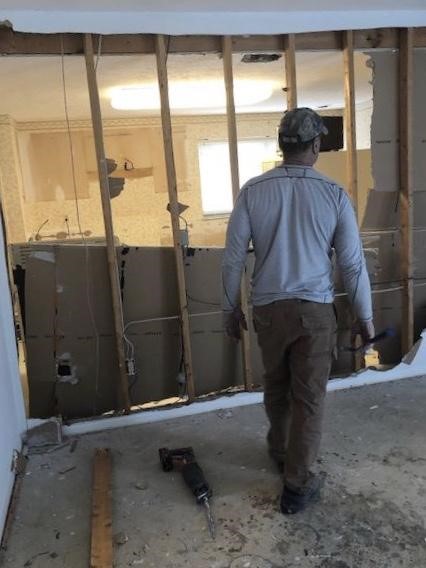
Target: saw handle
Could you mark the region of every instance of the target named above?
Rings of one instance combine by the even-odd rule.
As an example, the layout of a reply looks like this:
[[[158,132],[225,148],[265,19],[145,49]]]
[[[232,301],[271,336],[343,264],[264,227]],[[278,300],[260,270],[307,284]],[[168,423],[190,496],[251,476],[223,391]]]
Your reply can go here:
[[[210,497],[212,493],[210,488],[204,476],[204,474],[200,466],[196,462],[192,462],[184,465],[182,469],[182,474],[185,482],[196,498],[197,502],[200,503],[205,499]]]

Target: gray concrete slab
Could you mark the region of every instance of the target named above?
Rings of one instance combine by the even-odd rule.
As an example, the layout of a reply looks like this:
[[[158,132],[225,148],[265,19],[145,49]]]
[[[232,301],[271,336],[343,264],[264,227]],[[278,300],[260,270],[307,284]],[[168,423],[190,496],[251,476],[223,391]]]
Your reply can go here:
[[[5,567],[81,568],[89,566],[91,467],[94,447],[105,446],[112,448],[114,459],[113,500],[113,532],[127,535],[129,541],[115,547],[115,567],[196,568],[422,568],[426,566],[426,423],[424,413],[426,405],[426,378],[409,380],[332,393],[328,396],[323,445],[318,467],[328,474],[321,502],[305,512],[289,518],[277,512],[281,481],[266,453],[264,441],[267,425],[262,407],[257,405],[81,437],[73,454],[68,446],[54,452],[31,456],[17,506],[15,521],[3,560]],[[161,472],[156,451],[161,446],[179,447],[192,444],[215,492],[213,506],[217,521],[218,536],[214,543],[209,537],[203,510],[196,506],[178,474]]]

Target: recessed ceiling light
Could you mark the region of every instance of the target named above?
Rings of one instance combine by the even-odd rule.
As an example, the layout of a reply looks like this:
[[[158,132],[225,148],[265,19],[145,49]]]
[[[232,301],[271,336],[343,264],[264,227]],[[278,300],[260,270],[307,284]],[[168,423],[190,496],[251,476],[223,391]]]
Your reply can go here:
[[[169,89],[170,105],[172,109],[191,109],[224,108],[226,104],[226,93],[223,81],[217,80],[203,80],[199,81],[187,80],[189,81],[170,82]],[[110,94],[112,108],[119,110],[156,110],[160,108],[160,96],[157,82],[148,85],[121,87],[113,89]],[[274,83],[270,81],[254,80],[234,80],[234,97],[236,107],[250,106],[266,100],[271,96],[274,89]]]

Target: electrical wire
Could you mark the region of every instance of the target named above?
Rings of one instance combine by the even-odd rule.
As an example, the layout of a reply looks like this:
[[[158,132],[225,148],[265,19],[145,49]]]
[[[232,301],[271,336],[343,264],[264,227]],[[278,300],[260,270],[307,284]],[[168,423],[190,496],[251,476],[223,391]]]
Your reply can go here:
[[[128,338],[127,331],[131,326],[136,325],[141,325],[149,323],[154,323],[158,322],[167,321],[180,320],[180,315],[174,315],[170,316],[158,317],[153,318],[149,318],[138,320],[134,320],[127,323],[124,327],[124,337],[128,345],[127,356],[129,358],[134,358],[135,348],[134,343]],[[224,312],[220,311],[209,312],[205,312],[192,314],[188,314],[190,318],[197,317],[209,316],[214,315],[220,315]]]
[[[96,368],[95,375],[95,398],[93,406],[93,413],[96,414],[99,383],[100,365],[100,339],[90,295],[91,292],[90,287],[89,250],[82,228],[80,214],[79,201],[77,189],[76,172],[74,156],[74,151],[69,114],[69,110],[66,83],[65,64],[63,34],[61,37],[61,63],[62,81],[64,109],[66,121],[70,154],[74,199],[78,228],[85,251],[86,288],[86,296],[89,313],[96,340],[95,350],[96,350],[95,364]]]
[[[34,240],[38,240],[37,237],[39,236],[40,232],[45,225],[49,222],[49,219],[46,219],[40,226],[37,231],[35,235]]]
[[[179,215],[179,218],[184,221],[185,225],[185,230],[188,231],[188,223],[186,219],[181,215]]]
[[[217,302],[212,302],[195,298],[188,294],[187,293],[187,298],[192,301],[196,303],[198,303],[206,305],[215,306],[213,307],[221,306],[221,303]]]

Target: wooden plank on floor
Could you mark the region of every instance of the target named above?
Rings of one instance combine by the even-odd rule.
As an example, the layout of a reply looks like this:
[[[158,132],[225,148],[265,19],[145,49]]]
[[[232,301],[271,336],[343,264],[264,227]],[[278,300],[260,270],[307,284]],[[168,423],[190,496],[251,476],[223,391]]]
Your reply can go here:
[[[111,453],[108,448],[100,448],[95,450],[93,470],[92,505],[91,526],[91,551],[90,568],[112,568],[113,564],[112,516],[111,490],[112,464]]]
[[[414,306],[413,271],[413,44],[414,36],[412,28],[400,29],[399,68],[399,139],[400,201],[401,247],[401,264],[403,283],[402,328],[402,352],[407,353],[411,348],[414,341]]]
[[[161,114],[166,171],[173,239],[176,263],[183,344],[183,354],[188,398],[191,402],[195,396],[195,386],[193,370],[189,316],[185,276],[183,251],[180,240],[179,210],[177,188],[177,180],[173,147],[173,141],[169,97],[167,63],[168,52],[166,46],[166,39],[164,35],[156,35],[156,49],[157,69],[161,103]]]
[[[232,191],[234,204],[238,196],[240,189],[238,155],[238,144],[233,82],[232,51],[232,40],[231,36],[224,36],[222,45],[223,47],[223,58],[224,74],[227,103],[227,115],[228,139],[231,173]],[[245,389],[251,392],[253,383],[251,359],[250,336],[248,331],[242,330],[242,353]],[[248,291],[246,274],[244,273],[242,278],[241,287],[241,307],[248,321],[249,320]]]
[[[286,86],[287,110],[291,110],[297,107],[297,85],[296,62],[296,47],[295,34],[288,34],[285,38],[285,64]]]
[[[345,100],[344,117],[344,123],[346,139],[347,155],[347,159],[346,163],[347,169],[347,188],[357,215],[358,223],[360,225],[359,212],[358,179],[357,167],[356,130],[355,97],[354,54],[354,38],[352,30],[343,31],[343,49],[344,71],[344,96]]]

